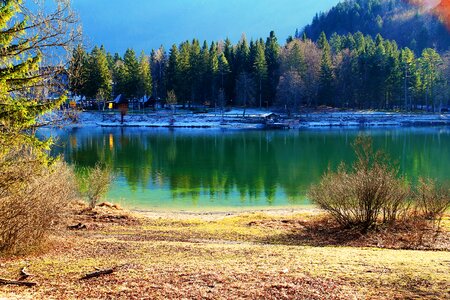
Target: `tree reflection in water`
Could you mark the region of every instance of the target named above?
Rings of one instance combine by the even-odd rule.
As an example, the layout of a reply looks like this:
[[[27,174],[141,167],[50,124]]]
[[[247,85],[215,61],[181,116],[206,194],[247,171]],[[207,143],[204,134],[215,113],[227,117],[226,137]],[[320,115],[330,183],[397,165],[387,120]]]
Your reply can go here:
[[[93,166],[99,161],[109,164],[117,174],[117,180],[110,194],[112,200],[125,199],[134,206],[199,208],[207,206],[275,206],[307,203],[305,193],[310,184],[318,181],[328,167],[335,168],[342,160],[350,164],[353,158],[351,143],[358,134],[359,130],[255,131],[182,130],[122,128],[80,128],[55,132],[59,137],[59,146],[54,150],[54,154],[63,154],[67,161],[78,166]],[[387,150],[394,159],[398,160],[402,171],[413,181],[420,175],[448,181],[450,162],[450,131],[434,128],[415,129],[411,128],[369,130],[364,132],[373,136],[375,147]]]

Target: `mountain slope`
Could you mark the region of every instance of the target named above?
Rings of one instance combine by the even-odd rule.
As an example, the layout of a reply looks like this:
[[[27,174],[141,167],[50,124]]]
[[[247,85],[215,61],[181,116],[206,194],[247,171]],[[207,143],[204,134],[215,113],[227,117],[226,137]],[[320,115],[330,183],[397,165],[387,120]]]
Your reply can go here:
[[[304,33],[311,39],[316,40],[323,31],[329,36],[335,32],[341,34],[360,32],[374,36],[379,33],[384,37],[388,39],[396,40],[399,45],[403,47],[409,47],[417,53],[419,53],[425,48],[430,47],[442,52],[450,49],[450,34],[445,25],[445,18],[446,14],[445,5],[448,5],[447,1],[443,1],[434,9],[412,4],[399,0],[347,0],[338,4],[329,11],[315,16],[311,24],[306,26],[302,32],[297,33],[298,38]]]

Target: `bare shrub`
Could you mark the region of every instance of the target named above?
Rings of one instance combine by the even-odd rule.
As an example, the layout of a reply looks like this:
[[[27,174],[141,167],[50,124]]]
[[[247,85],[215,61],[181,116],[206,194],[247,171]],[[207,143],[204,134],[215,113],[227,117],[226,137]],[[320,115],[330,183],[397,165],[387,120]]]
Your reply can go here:
[[[448,186],[439,185],[435,180],[429,179],[420,178],[416,194],[416,203],[419,214],[421,216],[428,220],[435,221],[439,223],[442,218],[444,213],[450,208],[450,190]]]
[[[23,148],[19,151],[10,152],[8,156],[1,156],[0,161],[0,253],[18,253],[27,252],[30,248],[38,246],[45,238],[62,215],[66,206],[76,195],[75,182],[72,170],[59,161],[49,166],[41,163],[33,155],[33,150]],[[8,160],[12,155],[21,159],[14,159],[15,164],[10,164]]]
[[[83,169],[81,173],[78,177],[80,190],[83,196],[87,198],[88,203],[91,210],[95,208],[98,203],[107,193],[109,189],[113,179],[112,171],[111,168],[98,163],[93,168],[89,168]]]
[[[329,170],[322,178],[320,183],[311,187],[308,197],[329,213],[341,225],[347,227],[358,227],[365,231],[379,223],[385,224],[394,222],[406,213],[408,205],[409,188],[402,178],[398,178],[398,168],[392,165],[385,153],[373,151],[371,138],[359,136],[353,146],[356,156],[356,161],[349,170],[345,164],[340,165],[336,172]]]

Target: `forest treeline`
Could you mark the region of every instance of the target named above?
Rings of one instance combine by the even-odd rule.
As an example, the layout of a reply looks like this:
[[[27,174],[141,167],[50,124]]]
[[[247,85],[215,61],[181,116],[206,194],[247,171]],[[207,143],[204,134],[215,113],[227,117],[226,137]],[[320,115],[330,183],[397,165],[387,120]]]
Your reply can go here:
[[[408,47],[418,55],[426,48],[436,48],[440,53],[450,49],[450,33],[446,28],[444,20],[439,20],[439,15],[433,14],[433,11],[424,11],[424,8],[417,5],[424,1],[386,0],[346,0],[339,3],[327,12],[318,14],[313,19],[311,24],[307,26],[302,30],[297,30],[296,35],[299,39],[304,31],[312,40],[317,40],[323,31],[330,36],[334,33],[343,34],[354,33],[360,31],[373,37],[380,34],[387,39],[395,40],[400,47]]]
[[[384,39],[379,33],[375,38],[361,33],[339,35],[335,33],[329,39],[323,31],[316,42],[305,35],[300,38],[290,38],[281,46],[275,34],[271,32],[267,38],[248,42],[244,35],[238,43],[233,45],[230,40],[202,44],[196,39],[172,46],[168,52],[162,47],[146,55],[143,51],[138,57],[133,49],[128,49],[123,56],[109,53],[102,47],[95,47],[89,54],[81,45],[74,49],[70,65],[70,89],[73,94],[101,101],[108,100],[120,95],[129,100],[147,97],[164,100],[169,92],[176,95],[179,104],[187,106],[196,105],[258,107],[280,107],[290,112],[297,111],[302,107],[315,107],[324,105],[342,108],[381,109],[426,109],[436,111],[447,105],[450,93],[450,54],[438,52],[431,48],[425,48],[418,56],[410,48],[399,48],[395,41]]]

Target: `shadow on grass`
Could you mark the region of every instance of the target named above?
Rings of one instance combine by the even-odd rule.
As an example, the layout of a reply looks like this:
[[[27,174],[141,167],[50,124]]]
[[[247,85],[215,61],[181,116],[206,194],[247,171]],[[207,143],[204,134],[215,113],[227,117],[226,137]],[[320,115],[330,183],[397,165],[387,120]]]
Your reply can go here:
[[[286,233],[274,235],[260,239],[258,242],[265,243],[289,245],[299,245],[320,247],[331,246],[372,247],[395,249],[432,250],[450,250],[450,233],[444,229],[438,231],[427,223],[418,221],[398,223],[390,226],[380,227],[369,231],[365,233],[358,229],[344,228],[334,221],[326,217],[307,221],[295,220],[272,220],[255,222],[251,222],[248,226],[261,226],[266,228],[281,229]]]

